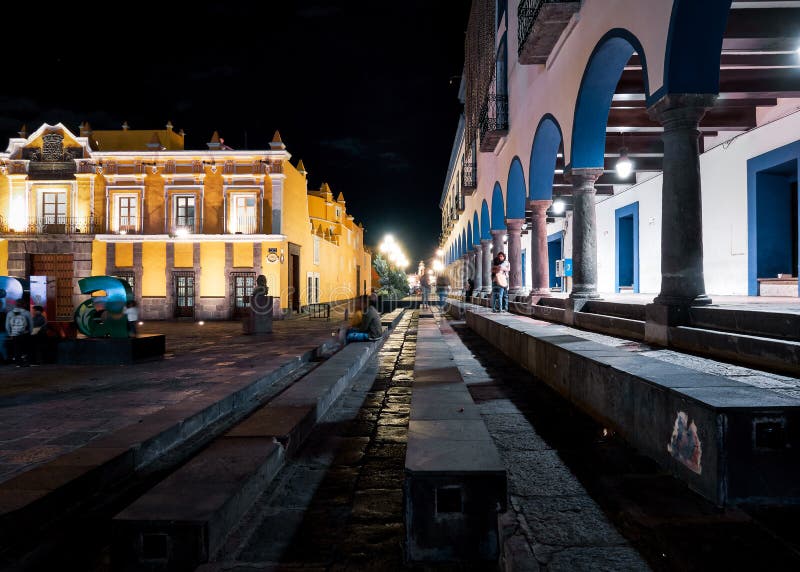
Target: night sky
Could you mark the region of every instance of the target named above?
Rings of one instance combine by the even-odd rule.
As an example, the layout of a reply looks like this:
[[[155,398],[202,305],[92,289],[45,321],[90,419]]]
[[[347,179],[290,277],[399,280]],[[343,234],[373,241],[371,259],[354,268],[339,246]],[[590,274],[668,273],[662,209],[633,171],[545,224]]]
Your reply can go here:
[[[464,38],[470,0],[380,2],[368,1],[272,2],[157,3],[58,3],[44,10],[24,1],[4,5],[5,76],[0,96],[0,145],[27,123],[29,133],[44,123],[61,122],[77,133],[79,123],[87,119],[94,129],[117,129],[127,120],[132,129],[163,129],[168,120],[187,133],[186,149],[204,149],[214,130],[234,149],[266,149],[275,129],[279,129],[295,164],[302,157],[313,189],[328,181],[336,195],[343,191],[351,214],[365,225],[367,244],[375,245],[390,231],[406,246],[411,261],[432,256],[441,226],[438,205],[460,110],[457,94],[463,63]]]

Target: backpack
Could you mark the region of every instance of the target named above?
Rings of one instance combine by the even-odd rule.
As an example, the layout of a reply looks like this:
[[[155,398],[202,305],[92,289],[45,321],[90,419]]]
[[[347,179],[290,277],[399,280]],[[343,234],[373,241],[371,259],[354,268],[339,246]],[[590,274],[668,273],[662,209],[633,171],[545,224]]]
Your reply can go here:
[[[9,328],[8,335],[12,336],[12,337],[24,334],[27,330],[27,321],[25,315],[15,310],[11,312],[11,317],[9,321]]]

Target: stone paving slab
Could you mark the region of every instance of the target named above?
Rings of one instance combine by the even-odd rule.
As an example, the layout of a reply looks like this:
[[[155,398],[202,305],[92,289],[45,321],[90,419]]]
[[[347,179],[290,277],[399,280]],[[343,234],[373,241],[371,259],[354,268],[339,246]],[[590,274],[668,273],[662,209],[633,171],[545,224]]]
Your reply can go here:
[[[106,446],[129,445],[149,432],[170,425],[173,414],[182,415],[173,407],[180,406],[192,410],[201,404],[216,401],[288,361],[298,358],[331,340],[336,324],[299,320],[276,322],[273,335],[255,337],[241,335],[241,324],[237,322],[208,322],[201,326],[194,323],[170,322],[145,322],[142,332],[164,332],[167,336],[167,352],[165,359],[125,366],[72,366],[48,365],[26,368],[0,365],[0,483],[16,475],[124,428],[135,428],[148,416],[171,408],[161,423],[149,418],[150,427],[117,440],[112,439]]]

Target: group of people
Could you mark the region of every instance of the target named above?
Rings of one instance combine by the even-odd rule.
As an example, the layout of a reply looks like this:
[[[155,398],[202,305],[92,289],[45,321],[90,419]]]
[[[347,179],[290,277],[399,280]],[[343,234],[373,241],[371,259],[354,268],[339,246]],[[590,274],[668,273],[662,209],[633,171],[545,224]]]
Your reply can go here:
[[[0,353],[5,361],[9,362],[19,367],[26,367],[43,363],[47,336],[47,320],[42,306],[36,305],[33,309],[33,314],[21,306],[17,306],[8,311],[2,324],[4,336],[0,336]]]
[[[420,278],[421,302],[420,308],[430,308],[430,298],[432,287],[430,276],[424,272]],[[450,282],[448,277],[443,274],[437,278],[435,282],[437,294],[439,299],[440,306],[443,306],[450,287]]]

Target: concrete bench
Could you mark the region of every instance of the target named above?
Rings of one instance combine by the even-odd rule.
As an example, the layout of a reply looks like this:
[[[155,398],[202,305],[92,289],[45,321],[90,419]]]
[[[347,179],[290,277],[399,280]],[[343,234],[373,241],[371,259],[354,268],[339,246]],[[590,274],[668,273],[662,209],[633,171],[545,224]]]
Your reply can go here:
[[[474,306],[465,306],[467,325],[511,359],[591,415],[612,428],[629,442],[702,495],[720,505],[740,502],[800,500],[800,483],[795,477],[800,469],[800,433],[795,429],[800,423],[800,400],[764,388],[751,386],[723,376],[710,374],[580,338],[576,331],[557,324],[548,324],[510,315],[488,314]]]
[[[379,343],[354,343],[347,346],[209,446],[113,518],[112,562],[115,570],[192,570],[215,553],[255,500],[283,466],[287,456],[297,451],[319,421],[376,349]]]
[[[411,562],[462,561],[495,561],[499,558],[498,517],[507,507],[507,476],[504,464],[458,369],[452,365],[452,356],[434,320],[430,318],[420,318],[405,467],[404,500],[407,558]]]

